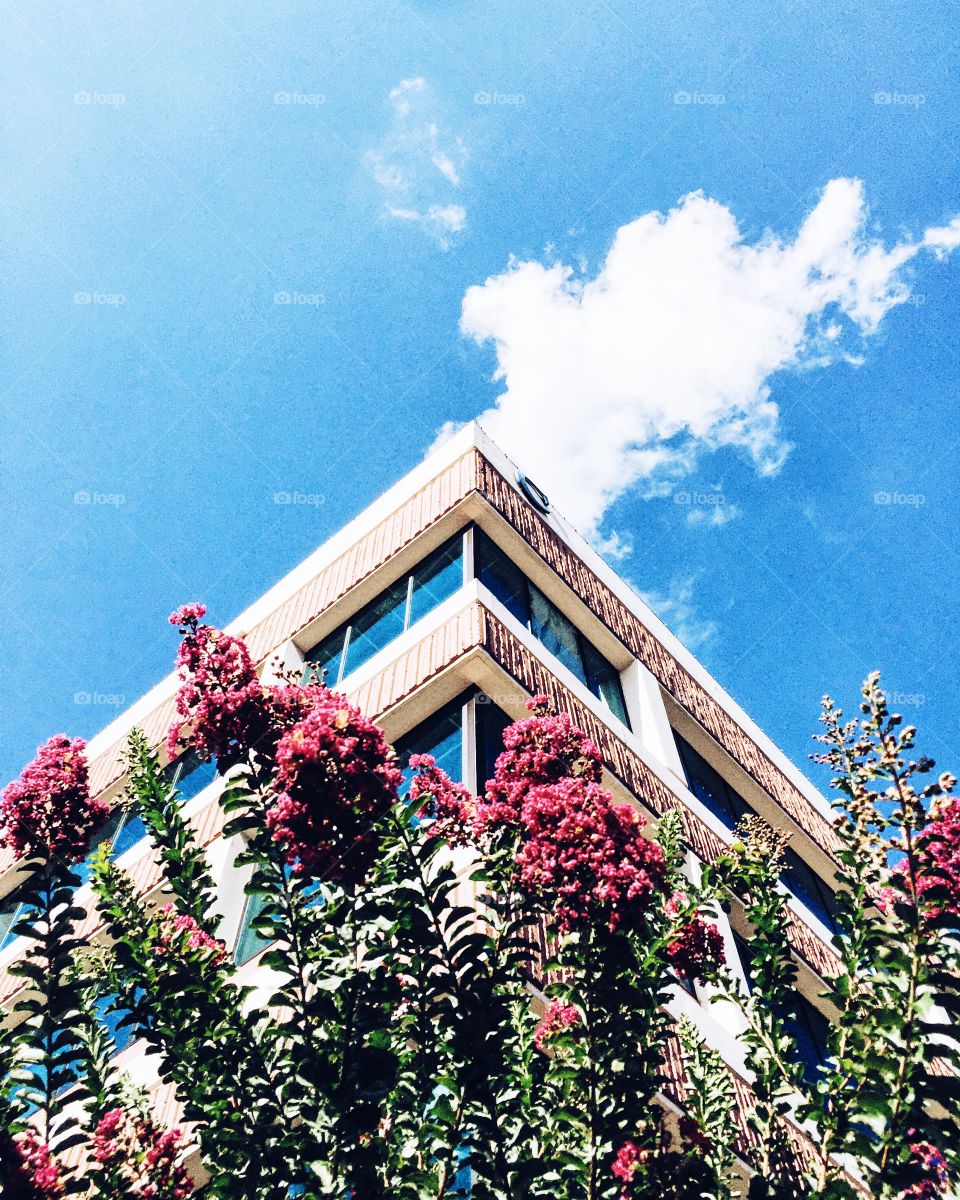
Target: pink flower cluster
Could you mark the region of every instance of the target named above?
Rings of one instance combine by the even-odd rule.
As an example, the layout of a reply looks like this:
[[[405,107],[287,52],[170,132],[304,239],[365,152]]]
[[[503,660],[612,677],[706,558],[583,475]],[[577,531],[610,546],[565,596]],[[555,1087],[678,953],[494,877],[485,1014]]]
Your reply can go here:
[[[553,1001],[548,1005],[534,1034],[534,1044],[539,1051],[546,1053],[549,1042],[559,1033],[581,1023],[580,1011],[573,1005]]]
[[[161,1131],[149,1121],[134,1116],[120,1108],[115,1108],[104,1114],[95,1131],[93,1139],[94,1157],[99,1164],[123,1180],[130,1192],[147,1200],[183,1200],[194,1194],[194,1186],[184,1166],[178,1161],[183,1147],[183,1135],[179,1129]]]
[[[935,887],[942,891],[935,903],[936,911],[960,916],[960,799],[950,797],[937,799],[931,808],[931,820],[916,839],[918,866],[918,888],[921,894]]]
[[[415,755],[410,756],[409,765],[416,772],[410,788],[410,801],[423,803],[417,815],[422,819],[433,819],[426,835],[431,838],[442,838],[454,847],[473,844],[476,824],[476,804],[468,789],[461,784],[453,782],[445,771],[436,766],[433,755]]]
[[[563,778],[555,783],[529,788],[520,812],[525,836],[517,855],[519,885],[529,896],[553,908],[557,930],[563,934],[576,927],[602,920],[612,933],[623,925],[634,928],[667,878],[662,848],[639,834],[645,820],[631,804],[617,803],[597,783],[579,778]]]
[[[261,758],[271,762],[280,737],[307,714],[326,690],[318,685],[303,687],[289,684],[267,685],[261,683],[245,641],[201,622],[206,610],[202,604],[187,604],[170,615],[170,622],[180,627],[183,637],[177,656],[177,669],[182,682],[174,702],[180,719],[172,724],[167,735],[167,752],[173,758],[188,739],[202,757],[215,757],[225,769],[254,752]]]
[[[949,1186],[949,1178],[946,1160],[942,1152],[928,1142],[910,1144],[910,1150],[919,1161],[924,1177],[903,1191],[901,1196],[908,1200],[936,1200],[947,1193]]]
[[[649,1157],[649,1151],[643,1151],[634,1141],[626,1141],[617,1154],[611,1169],[614,1176],[619,1179],[625,1184],[629,1184],[636,1173]]]
[[[29,1129],[16,1141],[25,1172],[44,1200],[54,1200],[66,1194],[59,1170],[48,1145],[40,1139],[34,1130]]]
[[[669,960],[678,977],[703,983],[712,977],[724,962],[724,944],[722,934],[716,925],[703,919],[699,914],[694,913],[674,934],[668,942],[666,949]],[[675,893],[664,907],[669,917],[680,917],[687,905],[687,897],[681,893]]]
[[[599,784],[602,773],[602,757],[596,745],[577,727],[566,713],[554,714],[549,711],[549,700],[543,696],[536,696],[527,702],[527,707],[534,715],[511,725],[503,732],[504,750],[496,761],[494,778],[487,783],[485,795],[478,801],[478,825],[481,830],[495,831],[505,826],[516,828],[521,820],[523,803],[531,787],[555,783],[570,777]]]
[[[90,797],[84,741],[61,734],[53,737],[40,747],[34,760],[26,766],[18,779],[8,784],[0,797],[0,844],[10,847],[19,859],[59,856],[72,863],[81,860],[87,852],[92,832],[109,811],[104,802]]]
[[[221,965],[228,955],[224,944],[206,933],[191,916],[177,913],[171,903],[161,908],[161,919],[159,940],[155,948],[155,953],[161,957],[168,956],[173,952],[200,952],[214,965]]]
[[[311,712],[280,738],[276,751],[278,797],[267,812],[267,822],[293,869],[352,885],[364,878],[377,844],[374,823],[396,799],[402,775],[380,728],[341,695],[318,687]]]

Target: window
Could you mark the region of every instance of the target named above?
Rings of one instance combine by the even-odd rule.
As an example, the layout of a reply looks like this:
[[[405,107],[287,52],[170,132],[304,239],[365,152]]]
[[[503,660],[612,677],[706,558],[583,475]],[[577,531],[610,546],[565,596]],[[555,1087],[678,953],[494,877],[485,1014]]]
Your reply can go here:
[[[265,897],[258,894],[247,896],[245,903],[233,956],[237,966],[241,966],[248,962],[269,945],[269,940],[261,934],[253,927],[256,920],[262,913],[265,905]]]
[[[630,727],[618,671],[579,631],[572,623],[485,534],[477,530],[475,536],[477,577],[504,606],[519,621],[626,726]]]
[[[807,1084],[814,1084],[819,1076],[819,1068],[828,1062],[829,1020],[814,1004],[799,992],[794,992],[788,1009],[778,1014],[795,1043],[795,1059],[803,1068],[803,1078]],[[751,975],[751,955],[748,941],[739,934],[734,933],[734,940],[747,983],[748,992],[753,990]]]
[[[114,859],[133,847],[147,835],[146,827],[138,814],[134,811],[119,807],[114,808],[92,837],[87,857],[74,869],[82,884],[88,883],[92,873],[92,856],[104,844],[109,845],[109,857]]]
[[[754,810],[749,804],[682,736],[675,732],[674,734],[689,789],[731,831],[742,816],[753,814]],[[837,932],[835,895],[831,887],[793,850],[788,848],[785,853],[782,881],[789,891],[832,931]]]
[[[675,733],[675,738],[689,789],[728,829],[732,830],[742,816],[752,814],[752,808],[687,741]]]
[[[475,697],[477,784],[478,790],[483,790],[487,781],[493,778],[496,761],[503,750],[503,732],[513,722],[510,717],[481,693]]]
[[[461,696],[428,718],[413,730],[399,739],[395,747],[403,773],[402,793],[408,789],[413,773],[408,766],[410,757],[415,754],[428,754],[433,756],[437,764],[456,782],[463,782],[463,742],[464,700]]]
[[[217,777],[215,762],[202,759],[194,750],[189,750],[165,767],[164,775],[168,783],[177,790],[181,804],[197,795]]]
[[[460,533],[421,562],[412,572],[389,587],[306,654],[307,666],[304,672],[304,682],[318,681],[327,671],[326,684],[335,688],[344,677],[356,670],[397,637],[463,586],[463,534]]]
[[[788,848],[785,853],[785,867],[782,877],[785,886],[826,926],[834,933],[840,932],[837,920],[837,904],[834,892],[796,852]]]
[[[14,941],[19,935],[16,931],[17,926],[27,914],[25,906],[11,896],[7,896],[0,903],[0,952]]]

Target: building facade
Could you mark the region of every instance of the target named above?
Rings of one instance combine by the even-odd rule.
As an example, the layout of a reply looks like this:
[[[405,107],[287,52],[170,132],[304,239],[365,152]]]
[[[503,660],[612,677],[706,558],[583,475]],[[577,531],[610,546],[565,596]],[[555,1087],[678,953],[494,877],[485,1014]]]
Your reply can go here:
[[[634,593],[481,431],[470,425],[430,456],[226,628],[245,639],[264,673],[326,671],[326,680],[379,722],[401,755],[431,752],[452,777],[479,791],[492,772],[505,725],[525,715],[525,700],[540,692],[573,717],[603,751],[606,785],[616,798],[637,803],[651,823],[672,807],[682,813],[691,875],[729,843],[737,819],[752,812],[790,834],[786,887],[800,990],[797,1042],[811,1072],[822,1058],[829,1013],[817,996],[836,959],[829,945],[833,925],[832,856],[836,848],[829,805]],[[168,766],[184,797],[184,811],[208,853],[217,885],[222,938],[233,951],[239,980],[256,983],[261,942],[253,927],[244,871],[235,865],[238,846],[224,837],[215,768],[187,755]],[[88,744],[92,790],[110,803],[123,790],[123,755],[129,730],[138,725],[159,748],[173,719],[177,678],[171,674]],[[750,1104],[738,1015],[728,1004],[708,1004],[707,989],[677,986],[671,1005],[676,1016],[687,1015],[728,1063],[743,1110]],[[116,816],[98,834],[147,894],[160,879],[140,819]],[[9,1007],[23,981],[9,971],[25,944],[11,933],[17,912],[3,900],[17,881],[12,856],[0,857],[0,1004]],[[169,1088],[159,1085],[143,1049],[117,1032],[118,1061],[154,1092],[160,1119],[176,1120],[176,1100]],[[722,918],[728,961],[736,967],[748,928],[736,908]]]

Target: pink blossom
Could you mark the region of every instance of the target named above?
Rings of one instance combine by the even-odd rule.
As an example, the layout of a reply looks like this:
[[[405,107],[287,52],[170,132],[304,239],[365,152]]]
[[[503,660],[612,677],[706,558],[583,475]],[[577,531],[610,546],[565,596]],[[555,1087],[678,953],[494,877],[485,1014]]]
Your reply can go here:
[[[648,1155],[634,1141],[627,1141],[619,1150],[611,1169],[614,1176],[626,1184],[630,1183]]]
[[[534,715],[509,726],[502,735],[505,749],[496,761],[494,778],[487,783],[485,795],[478,800],[478,830],[489,833],[505,828],[516,829],[519,825],[523,801],[532,786],[555,783],[570,776],[598,784],[602,774],[602,758],[597,747],[572,721],[566,713],[551,714],[546,696],[536,696],[526,703]]]
[[[127,1193],[153,1200],[184,1200],[194,1194],[194,1186],[184,1166],[179,1161],[184,1139],[180,1129],[161,1130],[149,1120],[144,1120],[118,1107],[104,1114],[95,1131],[93,1141],[95,1160],[115,1176],[119,1176],[127,1186]]]
[[[949,1178],[946,1160],[942,1152],[928,1142],[910,1144],[910,1150],[919,1161],[919,1165],[924,1174],[922,1178],[904,1190],[901,1194],[906,1200],[936,1200],[947,1193],[949,1185]]]
[[[81,739],[70,739],[61,734],[53,737],[40,747],[34,760],[26,766],[18,779],[8,784],[0,797],[0,843],[12,848],[18,858],[61,856],[71,862],[80,861],[87,852],[92,831],[110,811],[104,801],[90,797],[85,744]]]
[[[381,729],[341,695],[317,687],[314,707],[302,720],[280,738],[276,752],[278,796],[267,812],[267,823],[295,870],[350,885],[364,879],[377,845],[375,822],[396,800],[402,776]]]
[[[26,1172],[36,1189],[45,1200],[53,1200],[66,1194],[59,1170],[49,1146],[41,1140],[34,1130],[29,1129],[17,1139],[17,1146]]]
[[[175,951],[200,953],[214,965],[220,965],[226,960],[227,952],[225,945],[205,932],[192,916],[177,913],[172,904],[167,904],[161,910],[160,935],[154,952],[161,957],[167,956]]]
[[[916,837],[916,864],[917,888],[921,896],[935,887],[941,893],[931,902],[930,915],[936,915],[943,912],[960,917],[960,799],[951,796],[937,799],[931,809],[930,821]],[[901,877],[906,881],[905,870]]]
[[[421,819],[433,819],[426,835],[431,838],[442,838],[454,847],[473,843],[476,817],[476,804],[468,789],[461,784],[453,782],[430,755],[411,755],[408,765],[417,772],[411,784],[410,795],[412,803],[423,802],[418,814]]]
[[[534,1034],[534,1043],[537,1049],[545,1054],[548,1043],[559,1033],[580,1023],[581,1019],[579,1010],[573,1005],[553,1001],[548,1005]]]
[[[206,606],[199,602],[184,604],[172,612],[168,619],[170,624],[179,627],[196,626],[206,614]]]
[[[182,745],[189,741],[203,758],[214,757],[225,768],[255,753],[260,759],[271,763],[280,738],[308,713],[327,689],[320,685],[264,684],[259,680],[254,663],[245,642],[210,625],[197,623],[204,612],[203,605],[186,605],[170,616],[185,619],[180,623],[183,637],[177,656],[177,669],[182,683],[174,700],[179,719],[171,725],[167,738],[167,753],[174,758]]]
[[[612,933],[622,925],[636,927],[655,893],[661,890],[667,877],[663,852],[657,844],[639,834],[645,820],[632,805],[612,802],[610,795],[594,782],[568,777],[550,785],[537,785],[528,791],[521,810],[524,840],[517,854],[518,884],[527,894],[553,910],[558,931],[563,934],[580,925],[602,921]]]
[[[722,934],[716,925],[706,921],[697,913],[693,913],[675,932],[667,943],[666,952],[672,966],[679,978],[705,982],[714,975],[724,961],[724,944]],[[675,893],[665,905],[667,915],[674,918],[683,916],[687,903],[687,897],[681,893]]]

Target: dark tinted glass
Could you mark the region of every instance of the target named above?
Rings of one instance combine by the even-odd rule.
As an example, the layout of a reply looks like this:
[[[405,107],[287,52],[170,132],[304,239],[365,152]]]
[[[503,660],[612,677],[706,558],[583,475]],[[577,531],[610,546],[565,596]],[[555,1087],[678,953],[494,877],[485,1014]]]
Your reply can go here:
[[[477,770],[479,790],[484,790],[485,783],[493,777],[496,761],[503,750],[503,732],[512,723],[512,719],[484,695],[480,694],[476,697],[475,704],[477,747]]]
[[[833,891],[794,850],[787,849],[784,858],[785,868],[781,877],[784,884],[801,902],[831,930],[837,932],[836,913],[836,899]]]
[[[402,793],[408,789],[412,774],[407,765],[412,754],[431,754],[437,763],[455,782],[463,782],[462,724],[463,720],[463,701],[458,699],[426,720],[398,741],[395,747],[403,770]]]
[[[678,734],[674,734],[690,791],[713,813],[731,829],[735,826],[740,817],[751,813],[752,809],[742,797],[732,789],[713,767],[687,742]]]
[[[427,614],[463,586],[463,536],[459,533],[456,538],[427,558],[413,573],[408,626]]]
[[[19,902],[7,899],[0,903],[0,951],[13,942],[18,935],[14,931],[23,907]]]
[[[586,685],[587,680],[576,628],[539,590],[530,585],[531,605],[531,632],[555,657]]]
[[[339,681],[343,652],[348,626],[343,626],[336,630],[306,654],[307,665],[304,672],[303,683],[323,682],[323,671],[327,672],[325,681],[327,686],[335,687]]]
[[[530,603],[527,580],[518,567],[487,537],[477,529],[475,534],[476,554],[476,573],[478,578],[501,603],[524,625],[529,626],[530,616]]]
[[[191,799],[195,796],[216,778],[217,771],[214,761],[204,761],[194,751],[189,751],[168,766],[165,773],[171,785],[177,789],[181,802]]]
[[[599,697],[622,723],[630,728],[619,673],[586,639],[582,639],[582,645],[587,678],[587,685],[591,692]]]
[[[822,1066],[827,1060],[827,1042],[829,1030],[829,1020],[805,997],[797,995],[794,999],[797,1011],[795,1015],[786,1016],[784,1023],[795,1039],[798,1059],[802,1065],[804,1078],[808,1084],[814,1083],[819,1077],[818,1067]]]
[[[400,581],[357,614],[351,623],[348,635],[342,678],[357,669],[391,641],[402,633],[405,627],[408,579]]]
[[[237,965],[241,966],[249,961],[269,945],[268,940],[255,930],[252,924],[263,910],[265,903],[265,897],[258,895],[253,895],[246,898],[240,929],[234,952],[234,959]]]

